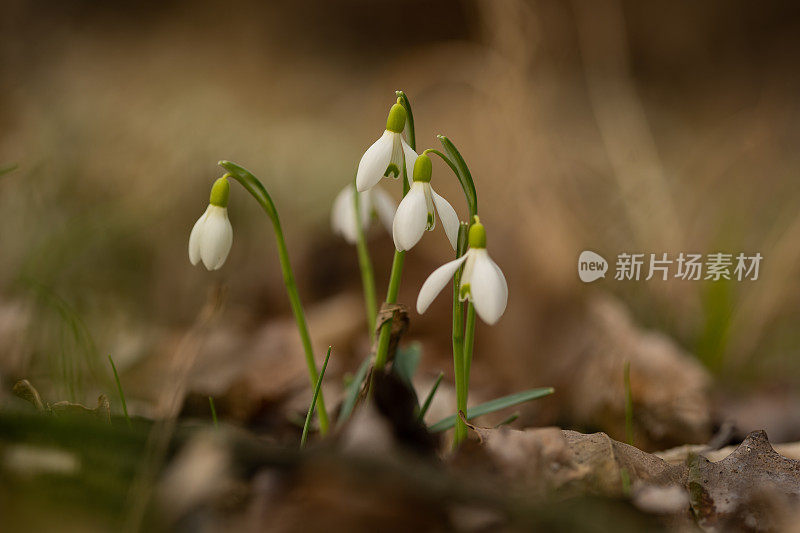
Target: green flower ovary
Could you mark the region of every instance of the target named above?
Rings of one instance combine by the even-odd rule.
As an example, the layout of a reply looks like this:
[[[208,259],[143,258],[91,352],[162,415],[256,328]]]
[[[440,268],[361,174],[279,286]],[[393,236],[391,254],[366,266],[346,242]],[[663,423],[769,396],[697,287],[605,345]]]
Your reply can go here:
[[[426,155],[422,154],[417,159],[414,165],[413,174],[413,181],[418,182],[426,183],[431,181],[432,169],[432,160]]]
[[[399,103],[395,103],[391,108],[387,119],[386,130],[396,133],[401,133],[405,127],[406,119],[406,112],[404,107]]]
[[[212,205],[225,208],[228,204],[230,185],[227,178],[227,174],[217,179],[212,186],[209,203]]]

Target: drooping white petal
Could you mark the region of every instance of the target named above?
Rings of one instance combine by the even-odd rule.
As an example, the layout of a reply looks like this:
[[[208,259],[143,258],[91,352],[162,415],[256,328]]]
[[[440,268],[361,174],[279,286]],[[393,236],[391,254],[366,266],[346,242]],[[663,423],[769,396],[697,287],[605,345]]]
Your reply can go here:
[[[397,250],[402,251],[411,249],[421,238],[426,228],[427,222],[427,209],[423,182],[414,182],[409,192],[403,199],[397,209],[392,226],[394,243]]]
[[[357,228],[355,220],[355,214],[354,187],[351,183],[339,193],[334,201],[331,212],[331,225],[334,233],[342,236],[348,243],[355,244],[357,240]]]
[[[436,269],[426,280],[422,286],[419,293],[416,305],[417,313],[423,314],[435,298],[442,290],[452,278],[459,267],[467,258],[467,253],[461,257],[455,260],[449,262]]]
[[[474,250],[476,256],[473,270],[470,281],[471,292],[470,298],[479,317],[488,324],[495,324],[503,314],[507,304],[508,292],[507,283],[501,270],[489,256],[485,249]]]
[[[444,226],[444,231],[454,251],[458,245],[458,215],[452,205],[435,191],[431,189],[431,193],[433,193],[433,202],[436,206],[436,212],[442,220],[442,226]]]
[[[201,258],[200,255],[200,237],[203,232],[203,227],[208,214],[208,208],[198,219],[191,230],[188,249],[190,261],[192,265],[197,265]]]
[[[389,194],[379,187],[375,187],[368,192],[371,196],[372,206],[379,219],[388,232],[392,232],[393,221],[395,217],[397,206],[395,202]]]
[[[227,209],[222,207],[214,206],[209,206],[208,215],[202,230],[200,237],[200,253],[202,261],[208,270],[217,270],[223,265],[231,248],[233,236],[232,227],[227,215]]]
[[[458,217],[452,205],[445,199],[431,189],[434,204],[438,215],[442,222],[446,234],[454,250],[457,246],[459,223]]]
[[[413,171],[415,163],[419,155],[402,139],[402,145],[405,157],[405,162],[407,173],[407,178],[409,186],[413,184]]]
[[[356,186],[359,192],[365,191],[377,184],[384,175],[391,160],[394,142],[394,138],[397,134],[386,130],[381,137],[366,150],[359,163],[356,179]]]

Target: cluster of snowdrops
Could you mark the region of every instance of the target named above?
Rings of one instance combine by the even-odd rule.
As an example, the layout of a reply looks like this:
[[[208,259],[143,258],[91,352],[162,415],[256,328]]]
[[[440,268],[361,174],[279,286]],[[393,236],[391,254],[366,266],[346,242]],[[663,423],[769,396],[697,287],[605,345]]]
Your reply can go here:
[[[417,313],[424,313],[449,282],[453,279],[453,339],[454,373],[457,397],[457,412],[454,420],[456,445],[466,437],[467,403],[476,315],[488,324],[496,324],[506,309],[508,294],[507,283],[501,270],[488,254],[486,232],[477,212],[477,195],[471,174],[462,156],[447,136],[438,136],[444,151],[431,148],[417,154],[413,117],[409,100],[402,91],[397,91],[397,101],[390,108],[384,133],[366,150],[359,162],[354,182],[349,183],[334,200],[331,215],[333,231],[357,246],[373,347],[369,360],[374,370],[382,370],[387,363],[392,314],[379,313],[375,299],[374,279],[364,233],[373,218],[377,218],[391,232],[396,249],[383,310],[396,304],[405,256],[421,239],[427,231],[434,231],[438,217],[456,257],[432,272],[421,286],[416,304]],[[230,190],[229,177],[239,181],[259,203],[272,221],[278,246],[278,252],[291,305],[305,349],[310,378],[315,391],[308,417],[316,410],[321,434],[328,432],[329,419],[319,387],[321,376],[316,364],[302,307],[293,275],[277,211],[265,187],[252,173],[234,163],[221,160],[220,164],[227,172],[213,183],[208,207],[192,228],[189,243],[189,257],[193,266],[201,262],[210,270],[221,269],[232,245],[233,231],[227,213]],[[441,157],[462,185],[469,213],[468,221],[461,221],[451,203],[435,192],[431,184],[433,155]],[[403,197],[398,206],[382,187],[384,181],[402,184]]]

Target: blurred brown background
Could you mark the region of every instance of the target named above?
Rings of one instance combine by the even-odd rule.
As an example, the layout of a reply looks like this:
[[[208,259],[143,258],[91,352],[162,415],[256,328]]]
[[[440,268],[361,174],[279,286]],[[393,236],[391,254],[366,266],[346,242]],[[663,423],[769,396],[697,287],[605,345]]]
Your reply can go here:
[[[271,231],[258,207],[234,184],[229,212],[235,232],[232,254],[219,273],[191,267],[186,254],[189,229],[205,207],[219,158],[237,161],[262,179],[279,207],[303,299],[309,308],[341,293],[362,294],[354,249],[330,233],[330,202],[352,176],[362,153],[380,133],[397,88],[406,91],[414,109],[419,150],[437,145],[435,134],[446,133],[459,147],[475,177],[491,253],[510,281],[509,308],[497,327],[478,326],[474,384],[486,397],[542,384],[570,388],[571,379],[621,395],[619,366],[580,378],[580,369],[618,346],[572,346],[586,329],[605,335],[614,328],[591,318],[596,300],[621,309],[636,331],[655,330],[672,338],[677,350],[697,358],[716,379],[714,388],[742,395],[765,390],[790,391],[800,383],[798,317],[800,98],[800,6],[793,2],[592,1],[292,2],[38,2],[5,0],[0,8],[0,166],[19,165],[0,179],[0,372],[5,390],[18,376],[53,385],[52,396],[86,400],[111,389],[105,357],[111,353],[124,373],[163,353],[164,339],[188,329],[215,283],[227,286],[226,309],[212,328],[236,327],[245,332],[289,314]],[[577,255],[588,248],[613,261],[619,252],[759,252],[764,256],[759,281],[723,283],[603,280],[586,286],[576,276]],[[423,319],[414,312],[408,338],[424,340],[424,370],[433,374],[450,366],[448,296],[442,296]],[[452,256],[440,227],[408,255],[400,300],[411,305],[426,274]],[[369,235],[380,295],[384,293],[392,252],[391,238],[376,227]],[[596,413],[574,415],[556,395],[544,421],[607,427]],[[433,185],[467,216],[456,180],[436,161]],[[344,345],[337,372],[353,371],[365,352],[365,329]],[[642,375],[638,382],[653,390],[667,386]],[[311,332],[320,347],[334,341]]]

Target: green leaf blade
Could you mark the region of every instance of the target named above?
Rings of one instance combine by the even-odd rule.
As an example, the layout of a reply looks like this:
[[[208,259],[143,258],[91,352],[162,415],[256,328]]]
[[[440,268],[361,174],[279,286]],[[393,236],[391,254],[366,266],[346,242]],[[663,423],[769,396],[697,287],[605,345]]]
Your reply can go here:
[[[444,376],[444,372],[440,372],[431,389],[423,403],[418,415],[418,421],[423,422],[425,416],[442,381]]]
[[[366,377],[372,362],[372,356],[370,353],[361,364],[354,378],[347,388],[345,396],[337,421],[337,428],[342,427],[349,418],[355,406],[362,384]]]
[[[470,220],[478,213],[477,195],[475,185],[467,164],[454,144],[445,135],[437,135],[446,153],[456,169],[456,173],[465,195],[469,206]]]
[[[317,400],[320,395],[321,386],[328,363],[332,347],[329,345],[326,356],[319,374],[314,390],[311,402],[308,410],[303,429],[300,446],[301,449],[305,447],[307,440],[312,417],[317,403]]]
[[[527,390],[492,400],[469,409],[466,416],[468,420],[509,407],[546,396],[554,393],[553,387],[546,387]],[[451,415],[428,427],[430,432],[435,433],[445,431],[453,427],[456,422],[456,415]]]

